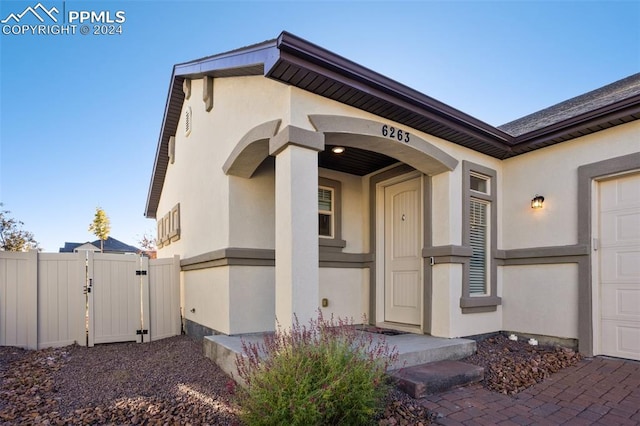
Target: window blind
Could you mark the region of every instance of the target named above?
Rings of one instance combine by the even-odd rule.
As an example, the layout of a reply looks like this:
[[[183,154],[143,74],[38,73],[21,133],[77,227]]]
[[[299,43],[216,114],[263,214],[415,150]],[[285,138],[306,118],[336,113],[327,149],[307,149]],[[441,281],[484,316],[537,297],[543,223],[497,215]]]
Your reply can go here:
[[[486,294],[487,240],[487,203],[472,199],[470,202],[470,243],[473,253],[470,261],[469,294]]]

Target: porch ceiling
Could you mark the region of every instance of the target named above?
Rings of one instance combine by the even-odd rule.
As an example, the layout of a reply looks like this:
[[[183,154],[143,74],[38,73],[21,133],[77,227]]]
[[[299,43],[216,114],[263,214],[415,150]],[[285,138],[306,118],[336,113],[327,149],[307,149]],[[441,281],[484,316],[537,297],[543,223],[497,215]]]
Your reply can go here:
[[[325,145],[326,149],[318,154],[318,167],[334,170],[359,176],[363,176],[381,169],[398,162],[398,160],[388,156],[370,151],[352,147],[347,148],[344,153],[338,154],[332,153],[332,149],[340,144],[330,144],[332,137],[327,135],[326,141],[330,143]]]

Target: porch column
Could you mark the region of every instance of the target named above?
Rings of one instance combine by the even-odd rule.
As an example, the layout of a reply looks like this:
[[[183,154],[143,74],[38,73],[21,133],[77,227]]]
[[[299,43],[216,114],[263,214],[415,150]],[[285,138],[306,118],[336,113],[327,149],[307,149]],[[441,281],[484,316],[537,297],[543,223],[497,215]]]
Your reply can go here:
[[[277,320],[284,329],[291,328],[294,313],[301,324],[306,324],[310,318],[315,317],[318,308],[319,288],[318,210],[318,152],[324,150],[324,134],[292,126],[288,126],[269,140],[269,153],[276,157],[275,177],[275,311]]]

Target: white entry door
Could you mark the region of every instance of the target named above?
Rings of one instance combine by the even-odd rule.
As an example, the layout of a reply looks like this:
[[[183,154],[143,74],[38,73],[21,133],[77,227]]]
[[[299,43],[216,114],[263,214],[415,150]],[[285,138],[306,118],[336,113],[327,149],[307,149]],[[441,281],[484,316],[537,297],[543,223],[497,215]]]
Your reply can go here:
[[[421,325],[422,295],[422,213],[421,181],[419,177],[388,186],[384,189],[385,283],[384,289],[385,295],[385,321],[414,325]]]
[[[605,181],[599,183],[599,217],[600,245],[599,254],[600,330],[601,354],[640,360],[640,174],[635,174]]]

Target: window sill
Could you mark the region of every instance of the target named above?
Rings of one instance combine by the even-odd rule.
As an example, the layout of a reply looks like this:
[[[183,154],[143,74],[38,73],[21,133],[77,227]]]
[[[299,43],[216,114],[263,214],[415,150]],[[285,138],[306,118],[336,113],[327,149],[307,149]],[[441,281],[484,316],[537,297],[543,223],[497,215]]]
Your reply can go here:
[[[319,238],[319,246],[321,247],[325,247],[342,248],[346,247],[346,241],[341,239],[327,238]]]
[[[460,300],[460,305],[463,313],[471,313],[488,312],[495,311],[498,305],[501,305],[501,298],[494,296],[482,296],[478,297],[462,297]]]

